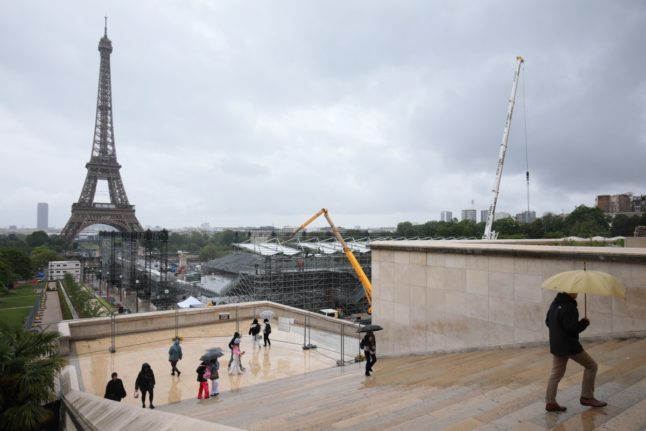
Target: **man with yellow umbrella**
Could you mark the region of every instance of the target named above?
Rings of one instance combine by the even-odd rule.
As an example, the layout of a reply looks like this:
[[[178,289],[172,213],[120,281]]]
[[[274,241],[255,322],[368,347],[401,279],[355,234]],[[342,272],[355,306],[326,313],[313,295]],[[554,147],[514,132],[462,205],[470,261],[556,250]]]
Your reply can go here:
[[[555,275],[544,282],[542,287],[559,291],[547,312],[546,323],[549,329],[550,352],[553,356],[553,365],[546,392],[546,410],[552,412],[562,412],[568,409],[556,403],[556,395],[559,382],[565,373],[568,360],[572,359],[584,367],[580,401],[581,405],[593,407],[604,407],[608,403],[595,399],[594,394],[595,380],[598,367],[596,362],[592,358],[583,348],[579,341],[579,334],[589,326],[590,322],[587,317],[587,296],[584,317],[580,320],[576,300],[578,293],[625,297],[625,290],[622,284],[609,274],[597,271],[587,271],[584,263],[584,269],[577,271],[569,271]]]

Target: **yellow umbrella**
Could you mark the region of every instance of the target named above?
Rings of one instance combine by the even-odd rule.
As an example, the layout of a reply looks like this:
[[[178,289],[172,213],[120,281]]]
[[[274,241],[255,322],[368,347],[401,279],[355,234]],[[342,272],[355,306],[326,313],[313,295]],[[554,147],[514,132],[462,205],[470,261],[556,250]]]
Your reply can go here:
[[[607,273],[599,271],[592,271],[586,270],[584,262],[584,269],[580,270],[568,271],[556,274],[543,282],[542,287],[544,288],[566,293],[581,293],[585,295],[590,294],[608,296],[615,296],[625,298],[625,288],[621,282],[615,277]],[[584,298],[585,306],[585,316],[587,316],[587,297]]]

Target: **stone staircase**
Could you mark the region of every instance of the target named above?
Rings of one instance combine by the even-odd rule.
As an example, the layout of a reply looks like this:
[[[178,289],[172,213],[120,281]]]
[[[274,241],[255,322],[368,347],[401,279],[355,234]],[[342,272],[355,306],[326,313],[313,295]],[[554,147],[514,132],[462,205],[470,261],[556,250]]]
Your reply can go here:
[[[221,424],[252,430],[525,430],[646,430],[646,338],[628,338],[583,343],[586,349],[599,364],[595,395],[610,404],[602,409],[588,409],[578,403],[582,369],[577,363],[569,362],[567,372],[559,387],[558,401],[569,408],[566,413],[549,413],[544,411],[544,387],[551,368],[551,357],[546,346],[379,359],[372,377],[364,377],[362,364],[317,371],[308,374],[261,384],[221,394],[220,399],[194,400],[158,407],[166,411]]]

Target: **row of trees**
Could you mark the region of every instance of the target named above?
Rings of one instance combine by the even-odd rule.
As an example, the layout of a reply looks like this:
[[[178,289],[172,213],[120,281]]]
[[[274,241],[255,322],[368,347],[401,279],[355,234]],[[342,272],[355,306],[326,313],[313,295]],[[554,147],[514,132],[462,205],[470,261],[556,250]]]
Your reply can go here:
[[[4,235],[0,235],[0,286],[10,287],[16,280],[31,278],[35,272],[44,269],[51,260],[62,260],[60,254],[64,247],[64,242],[57,236],[50,237],[43,231],[37,231],[28,235],[18,235],[14,234]]]
[[[498,234],[500,239],[545,238],[560,238],[568,236],[590,237],[595,236],[632,236],[636,226],[646,225],[646,212],[638,216],[619,215],[610,217],[597,208],[581,205],[566,216],[547,215],[530,223],[521,223],[511,218],[494,221],[493,228]],[[38,231],[28,235],[0,235],[0,285],[9,286],[17,279],[32,277],[35,272],[44,269],[49,261],[63,259],[60,255],[65,247],[59,236],[48,236],[44,231]],[[170,233],[168,247],[171,252],[182,250],[194,254],[199,254],[200,260],[207,261],[230,253],[232,243],[243,242],[251,236],[251,232],[227,230],[213,233],[194,231],[188,234]],[[415,225],[409,222],[398,223],[395,235],[407,237],[456,237],[481,238],[484,231],[484,224],[464,220],[450,222],[432,221]],[[346,238],[358,238],[371,236],[365,230],[348,230],[343,233]],[[333,236],[330,232],[322,232],[312,233],[304,231],[301,238],[318,237],[322,239]]]
[[[560,238],[570,236],[589,238],[595,236],[613,237],[618,236],[632,236],[636,226],[646,225],[646,212],[641,215],[629,216],[624,215],[608,216],[602,210],[581,205],[569,214],[565,216],[553,215],[549,214],[530,223],[521,223],[511,218],[500,219],[493,223],[493,230],[497,232],[500,239],[519,239]],[[467,220],[450,222],[432,221],[423,224],[415,225],[409,222],[398,223],[396,235],[408,237],[466,237],[481,238],[484,232],[485,222],[477,223]]]

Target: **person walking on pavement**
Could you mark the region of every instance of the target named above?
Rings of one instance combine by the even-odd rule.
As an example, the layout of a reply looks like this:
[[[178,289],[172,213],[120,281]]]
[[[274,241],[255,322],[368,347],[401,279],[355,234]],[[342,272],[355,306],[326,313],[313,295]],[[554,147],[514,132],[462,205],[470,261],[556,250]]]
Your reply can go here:
[[[169,355],[169,361],[171,365],[172,369],[171,375],[175,375],[176,372],[178,377],[180,376],[181,372],[176,366],[178,361],[182,359],[182,349],[180,345],[180,341],[179,338],[176,338],[170,348],[168,353]]]
[[[572,359],[584,367],[583,377],[580,400],[581,405],[593,407],[605,407],[607,403],[594,398],[595,381],[598,365],[583,348],[579,341],[579,334],[591,324],[587,318],[579,319],[576,299],[577,293],[570,294],[561,292],[557,294],[547,313],[545,322],[549,329],[550,351],[553,357],[552,371],[547,385],[545,401],[546,403],[545,410],[552,412],[565,412],[567,408],[558,404],[556,400],[556,396],[558,385],[565,373],[568,360]]]
[[[197,380],[199,383],[198,395],[197,398],[201,400],[202,399],[209,399],[209,394],[208,379],[210,376],[210,371],[206,362],[201,362],[201,363],[196,370],[197,376]]]
[[[377,359],[376,354],[376,339],[373,331],[368,331],[363,338],[360,343],[360,348],[363,349],[366,358],[365,373],[366,376],[370,376],[373,371],[372,367],[376,363]]]
[[[210,396],[215,396],[219,395],[219,370],[220,366],[217,358],[211,360],[208,364],[210,368],[210,373],[211,387]]]
[[[135,391],[141,390],[142,398],[142,407],[145,408],[146,394],[147,392],[149,395],[149,408],[154,410],[153,399],[153,395],[155,383],[155,379],[153,371],[151,367],[148,363],[144,363],[136,379],[135,386]]]
[[[111,380],[107,384],[106,386],[104,398],[119,402],[127,396],[122,380],[118,378],[118,374],[114,371],[111,376]]]
[[[240,333],[236,331],[228,344],[228,346],[231,351],[230,358],[228,363],[227,368],[230,368],[232,363],[234,359],[233,349],[235,342],[236,339],[240,341],[241,337]],[[241,369],[241,371],[245,371],[245,368],[240,365]]]
[[[271,346],[271,342],[269,336],[271,333],[271,326],[269,321],[266,317],[264,320],[263,338],[264,340],[264,347]]]
[[[251,325],[248,333],[252,336],[252,339],[253,347],[260,347],[260,339],[259,341],[261,328],[257,318],[254,318],[254,319]]]
[[[243,374],[244,370],[241,365],[241,357],[245,352],[240,350],[240,339],[236,338],[234,342],[232,350],[233,356],[233,360],[228,370],[229,375],[236,375]]]

